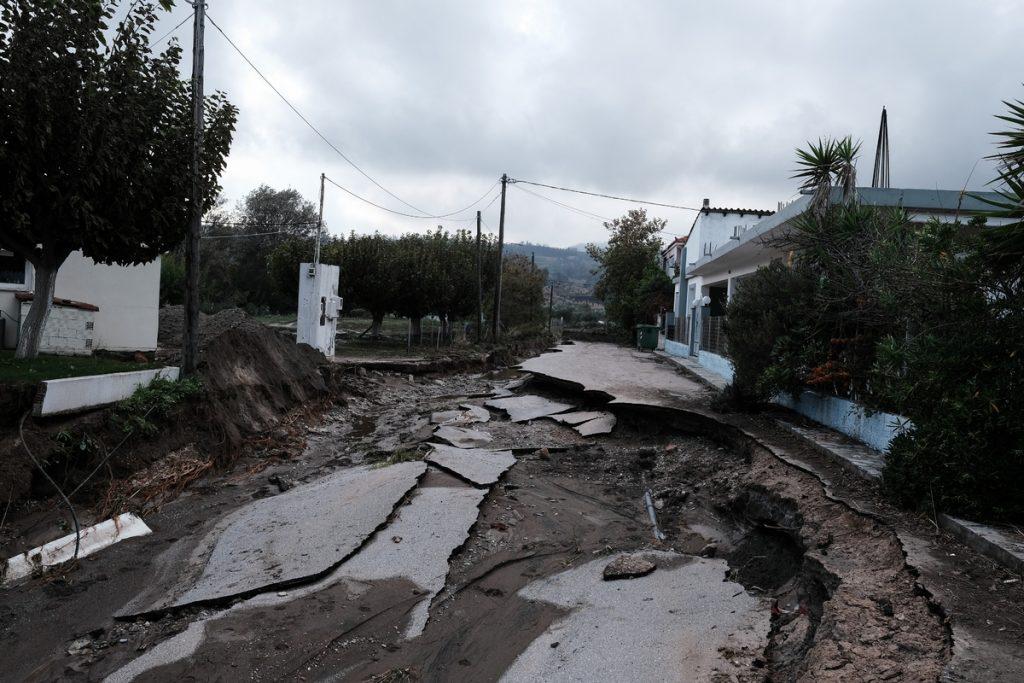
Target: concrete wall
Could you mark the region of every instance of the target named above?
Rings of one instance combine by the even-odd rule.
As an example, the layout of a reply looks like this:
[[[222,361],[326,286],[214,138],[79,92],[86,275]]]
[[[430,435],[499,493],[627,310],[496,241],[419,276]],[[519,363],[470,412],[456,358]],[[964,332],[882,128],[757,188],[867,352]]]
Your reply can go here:
[[[159,311],[160,260],[137,266],[108,266],[97,263],[75,251],[58,270],[55,292],[56,297],[93,304],[100,309],[94,314],[93,346],[97,349],[124,351],[150,351],[156,349]],[[0,310],[7,321],[3,344],[4,348],[13,348],[17,339],[17,329],[20,325],[20,307],[14,296],[14,291],[32,291],[35,283],[30,265],[25,285],[11,286],[0,285]]]
[[[726,358],[720,355],[701,350],[697,354],[697,360],[701,365],[731,382],[734,374],[731,362]]]
[[[897,415],[882,412],[869,414],[859,405],[846,399],[805,391],[795,402],[789,394],[782,394],[775,398],[775,402],[790,408],[814,421],[832,428],[879,451],[887,451],[891,440],[911,425],[907,419]]]
[[[42,400],[35,405],[34,412],[35,416],[44,416],[81,411],[117,402],[129,397],[141,386],[147,386],[158,377],[171,380],[177,380],[179,376],[179,367],[166,367],[165,368],[69,378],[44,381],[42,385]]]
[[[688,345],[667,339],[664,341],[664,350],[671,355],[681,357],[685,357],[689,356],[689,349]]]

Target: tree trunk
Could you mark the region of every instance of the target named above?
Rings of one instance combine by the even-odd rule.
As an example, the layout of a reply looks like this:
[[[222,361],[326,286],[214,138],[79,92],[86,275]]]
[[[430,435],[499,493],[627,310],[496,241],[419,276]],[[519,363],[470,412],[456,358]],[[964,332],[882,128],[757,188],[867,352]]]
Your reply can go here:
[[[411,342],[417,344],[422,344],[422,318],[418,317],[413,317],[411,320]]]
[[[15,357],[21,359],[36,358],[38,354],[43,330],[51,309],[52,305],[58,267],[40,264],[34,266],[34,295],[28,312],[20,330]]]
[[[371,338],[376,339],[380,338],[383,319],[383,314],[373,314],[372,320],[371,331]]]

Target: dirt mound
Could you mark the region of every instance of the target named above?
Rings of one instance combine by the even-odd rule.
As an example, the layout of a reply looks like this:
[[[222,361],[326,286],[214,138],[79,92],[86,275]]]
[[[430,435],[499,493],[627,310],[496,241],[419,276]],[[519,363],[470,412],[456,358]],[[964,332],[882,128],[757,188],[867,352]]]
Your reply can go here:
[[[223,428],[229,443],[235,444],[244,436],[265,430],[277,424],[286,412],[300,405],[327,395],[329,388],[319,367],[325,362],[323,355],[309,346],[297,344],[256,321],[239,309],[229,309],[206,318],[201,326],[200,343],[200,370],[207,392],[204,408],[211,422]]]

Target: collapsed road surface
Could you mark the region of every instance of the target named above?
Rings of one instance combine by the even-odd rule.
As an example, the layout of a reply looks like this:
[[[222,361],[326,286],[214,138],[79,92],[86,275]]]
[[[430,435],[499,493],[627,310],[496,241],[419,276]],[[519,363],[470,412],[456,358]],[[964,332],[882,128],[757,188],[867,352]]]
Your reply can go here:
[[[37,578],[5,591],[2,610],[4,679],[19,680],[498,680],[965,680],[1021,680],[1002,655],[1020,656],[1020,631],[973,631],[988,647],[963,662],[949,614],[909,562],[900,538],[914,529],[894,526],[838,495],[838,478],[828,487],[807,466],[815,458],[781,434],[756,439],[759,425],[711,415],[708,389],[650,357],[606,345],[576,345],[528,361],[525,371],[427,378],[371,373],[362,392],[309,429],[302,455],[210,476],[147,517],[153,535],[130,540],[88,558],[59,581]],[[1019,586],[1004,583],[999,598],[1012,609],[1020,608]]]

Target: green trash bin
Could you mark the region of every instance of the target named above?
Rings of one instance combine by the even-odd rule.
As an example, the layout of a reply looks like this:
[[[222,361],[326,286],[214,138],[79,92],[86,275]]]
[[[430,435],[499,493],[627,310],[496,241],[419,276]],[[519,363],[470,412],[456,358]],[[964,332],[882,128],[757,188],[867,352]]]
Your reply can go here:
[[[657,349],[659,337],[659,329],[658,325],[641,324],[636,325],[637,337],[637,349],[653,351]]]

